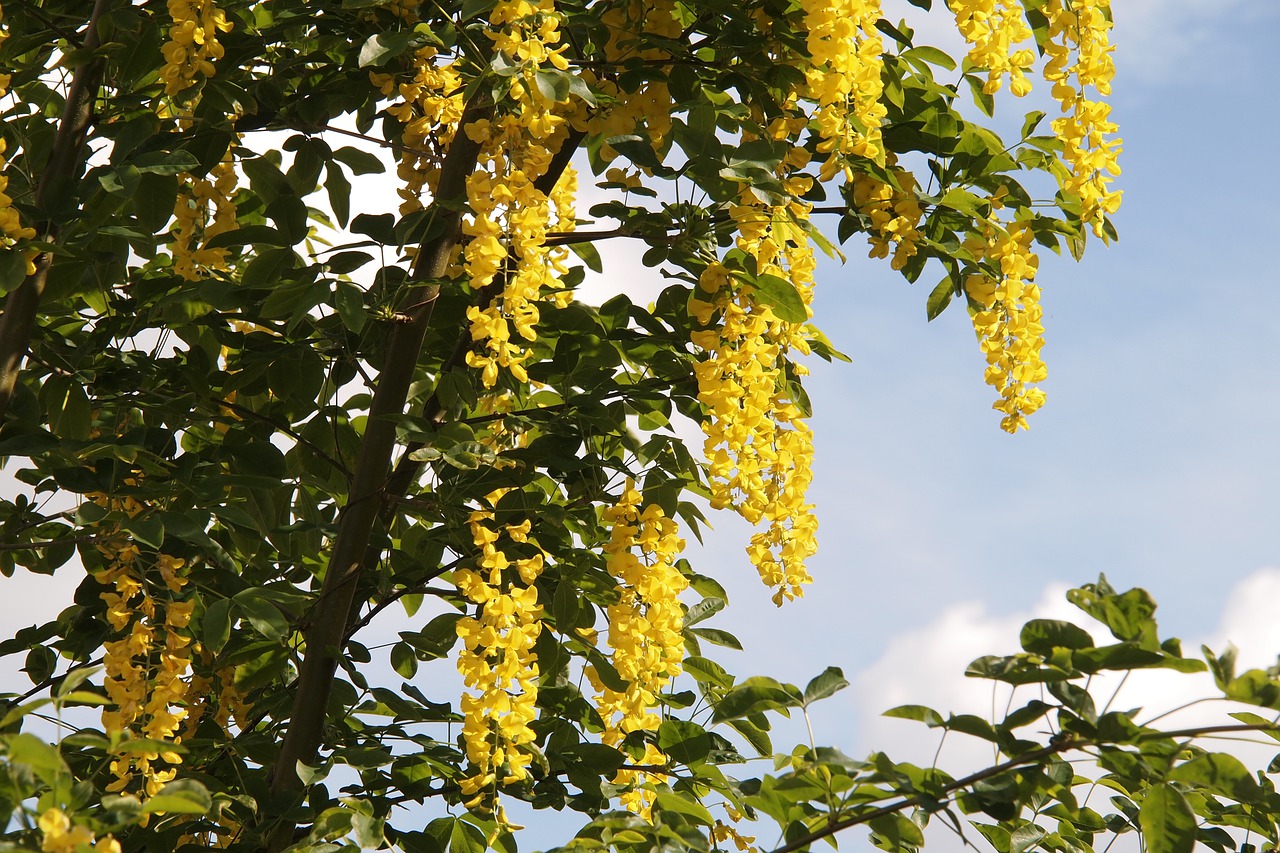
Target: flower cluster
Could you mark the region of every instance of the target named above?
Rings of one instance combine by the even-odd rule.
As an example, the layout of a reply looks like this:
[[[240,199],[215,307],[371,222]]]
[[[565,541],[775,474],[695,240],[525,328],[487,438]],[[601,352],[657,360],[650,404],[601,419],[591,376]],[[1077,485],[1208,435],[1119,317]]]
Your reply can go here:
[[[480,555],[474,567],[456,570],[453,579],[459,591],[478,607],[475,615],[460,619],[455,628],[463,646],[456,663],[469,692],[462,695],[461,708],[465,717],[462,732],[468,758],[475,769],[460,785],[471,807],[492,798],[496,786],[526,779],[531,756],[519,748],[535,739],[529,724],[535,719],[539,668],[533,646],[541,630],[541,609],[534,584],[543,570],[545,555],[529,538],[531,523],[527,520],[517,525],[495,525],[493,511],[476,509],[469,516],[470,532]],[[532,557],[511,559],[498,543],[503,534],[513,544],[534,550]],[[497,490],[485,499],[495,505],[505,490]]]
[[[524,364],[532,354],[522,342],[535,342],[544,289],[553,291],[557,302],[566,304],[571,295],[558,288],[559,276],[567,271],[568,249],[546,247],[545,241],[552,217],[550,197],[535,185],[569,132],[563,113],[569,103],[539,86],[537,74],[544,63],[561,72],[568,68],[556,15],[551,1],[506,0],[494,7],[486,33],[507,62],[522,70],[511,79],[507,106],[491,118],[472,122],[463,129],[481,148],[477,168],[466,181],[469,215],[461,228],[467,239],[462,261],[472,290],[483,290],[498,280],[502,290],[481,306],[473,305],[467,312],[472,340],[481,347],[467,354],[467,365],[480,369],[484,387],[493,387],[504,369],[519,383],[529,382]],[[555,201],[559,220],[572,219],[572,200],[569,191],[561,187]]]
[[[173,96],[196,84],[199,79],[215,76],[214,62],[224,55],[224,49],[218,40],[218,32],[229,32],[232,28],[223,11],[211,0],[168,0],[167,5],[173,24],[168,31],[169,41],[162,46],[165,64],[161,71],[161,78],[164,82],[166,95]]]
[[[13,200],[7,193],[9,178],[4,173],[7,162],[5,155],[8,143],[0,137],[0,249],[11,249],[18,241],[32,239],[37,235],[34,228],[22,224],[18,211],[13,206]],[[10,81],[10,75],[0,73],[0,99],[6,95]],[[27,267],[26,272],[29,276],[35,272],[34,259],[36,251],[27,251]],[[0,26],[0,46],[8,37],[8,33]],[[3,21],[3,11],[0,7],[0,25]]]
[[[651,710],[658,702],[657,697],[669,681],[680,673],[684,651],[682,631],[684,613],[679,598],[689,583],[674,565],[685,544],[675,520],[667,517],[658,505],[642,505],[642,497],[630,480],[615,505],[603,510],[603,519],[610,527],[610,539],[604,548],[608,570],[618,583],[619,599],[607,608],[608,636],[614,668],[627,683],[627,689],[618,692],[603,685],[592,668],[587,673],[598,692],[595,702],[607,726],[601,741],[618,746],[629,732],[656,729],[662,720]],[[646,815],[649,803],[646,793],[637,786],[649,775],[643,771],[622,771],[614,782],[634,786],[620,798],[625,806]],[[666,758],[651,742],[639,764],[662,765]]]
[[[183,740],[177,729],[187,714],[185,706],[189,685],[185,678],[190,667],[191,638],[187,632],[195,601],[170,599],[160,603],[151,594],[139,565],[139,550],[130,542],[120,541],[98,546],[108,559],[107,567],[94,573],[95,580],[113,590],[100,594],[107,607],[107,620],[120,639],[104,642],[104,688],[110,700],[102,712],[103,727],[117,749],[110,770],[116,779],[106,787],[111,791],[124,791],[140,773],[144,793],[153,797],[165,783],[173,779],[182,760],[177,751],[150,746],[139,751],[128,744],[130,738],[144,738],[152,742],[178,744]],[[188,581],[181,572],[185,561],[161,553],[156,559],[156,571],[171,594],[179,594]]]
[[[967,58],[975,67],[988,70],[988,80],[984,87],[985,94],[995,94],[1001,87],[1005,76],[1011,77],[1010,90],[1018,97],[1028,94],[1033,87],[1025,72],[1035,64],[1035,52],[1028,47],[1017,47],[1033,38],[1033,34],[1018,0],[948,0],[948,5],[954,13],[959,32],[971,46]]]
[[[703,422],[712,506],[732,508],[753,524],[767,520],[769,528],[753,536],[747,552],[766,584],[776,589],[775,603],[801,595],[810,578],[804,563],[816,550],[816,519],[805,497],[811,480],[812,436],[787,375],[803,376],[806,368],[788,361],[790,351],[810,352],[802,324],[784,321],[746,284],[737,282],[719,261],[706,267],[691,306],[700,325],[709,326],[718,313],[720,326],[693,333],[693,342],[707,354],[695,367],[701,401],[709,416]],[[743,202],[729,209],[739,231],[738,248],[754,259],[758,274],[778,277],[794,288],[806,307],[811,303],[815,260],[807,235],[799,223],[808,213],[806,205],[793,202],[794,210],[769,208],[743,195]]]
[[[870,258],[886,258],[893,245],[892,269],[901,270],[916,253],[921,236],[917,229],[924,215],[918,200],[915,178],[909,171],[893,169],[892,173],[898,184],[896,188],[865,173],[855,173],[852,183],[853,208],[870,221],[868,240],[871,246]]]
[[[818,152],[830,155],[819,171],[823,181],[828,180],[844,168],[843,160],[853,155],[879,161],[884,157],[879,127],[887,110],[881,102],[882,43],[875,25],[881,16],[879,0],[801,0],[807,32],[807,45],[811,60],[806,76],[809,95],[819,106],[813,118],[821,141],[817,147]]]
[[[985,258],[999,268],[999,277],[994,279],[983,273],[976,273],[966,277],[965,290],[979,310],[972,312],[972,320],[988,365],[984,379],[1002,395],[993,407],[1004,414],[1000,427],[1011,433],[1027,428],[1026,417],[1042,406],[1046,395],[1041,389],[1028,386],[1045,379],[1047,371],[1039,353],[1044,343],[1039,287],[1033,283],[1039,260],[1030,247],[1033,234],[1025,223],[1015,222],[1003,228],[994,219],[986,225],[984,237],[967,240],[965,245],[977,258]]]
[[[421,198],[424,190],[433,191],[438,177],[444,151],[450,141],[464,108],[461,80],[456,67],[450,62],[441,63],[439,52],[435,46],[425,45],[414,54],[412,79],[398,83],[392,74],[371,71],[370,78],[385,96],[398,95],[398,101],[387,108],[386,113],[399,121],[403,128],[401,135],[403,146],[396,172],[403,183],[397,191],[401,198],[400,214],[407,214],[424,207]]]
[[[1062,188],[1080,199],[1082,220],[1090,224],[1100,237],[1104,232],[1104,216],[1117,210],[1121,202],[1121,192],[1109,188],[1115,175],[1119,175],[1118,156],[1121,151],[1121,139],[1111,138],[1119,128],[1110,119],[1110,105],[1089,96],[1089,88],[1103,96],[1110,94],[1114,68],[1109,33],[1112,26],[1109,14],[1110,0],[1046,0],[1041,11],[1049,21],[1045,76],[1052,84],[1052,93],[1066,115],[1053,121],[1054,133],[1063,143],[1063,157],[1071,173]],[[1070,61],[1074,51],[1075,63]]]
[[[640,83],[634,91],[623,90],[609,75],[599,76],[585,69],[581,77],[597,92],[603,108],[593,110],[585,123],[588,133],[606,138],[634,133],[642,124],[655,147],[660,147],[671,128],[672,98],[667,84],[658,73]],[[610,34],[603,51],[608,64],[621,68],[628,62],[640,62],[665,74],[670,68],[661,65],[662,60],[671,58],[668,51],[647,43],[648,38],[677,39],[681,28],[673,0],[632,0],[612,5],[601,14],[601,25]],[[601,158],[609,162],[618,155],[606,142],[601,149]]]
[[[45,853],[78,853],[82,850],[87,849],[100,853],[121,853],[121,844],[110,835],[98,839],[93,831],[82,825],[73,825],[69,817],[61,809],[54,807],[46,810],[37,820],[37,825],[42,834],[42,843],[41,850]]]
[[[233,199],[238,181],[232,154],[228,151],[221,162],[212,169],[207,177],[195,178],[189,174],[184,174],[175,203],[175,221],[171,234],[170,251],[172,255],[174,271],[188,281],[199,280],[203,270],[226,270],[227,249],[220,247],[209,248],[206,244],[215,236],[238,228],[237,209]]]

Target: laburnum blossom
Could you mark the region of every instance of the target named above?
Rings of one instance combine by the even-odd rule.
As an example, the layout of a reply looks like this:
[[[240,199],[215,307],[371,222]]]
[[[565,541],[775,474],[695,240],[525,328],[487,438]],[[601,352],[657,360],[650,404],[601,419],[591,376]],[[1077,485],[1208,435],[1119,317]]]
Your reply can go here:
[[[532,556],[512,559],[499,545],[503,535],[514,544],[537,546],[529,540],[530,523],[496,526],[492,510],[471,511],[468,524],[478,555],[473,567],[456,570],[452,579],[460,592],[476,606],[474,613],[459,620],[455,629],[463,645],[456,664],[466,686],[460,705],[464,718],[462,733],[472,771],[459,785],[471,808],[492,803],[498,786],[526,779],[532,755],[521,748],[535,739],[530,725],[537,716],[537,683],[539,671],[534,645],[541,630],[541,607],[534,584],[544,568],[545,555],[538,548]],[[493,506],[506,491],[500,489],[485,498]]]
[[[182,743],[179,727],[186,716],[192,640],[188,628],[196,602],[174,598],[160,602],[151,595],[136,545],[109,541],[98,547],[108,559],[108,566],[94,573],[94,579],[112,589],[99,595],[107,605],[107,619],[117,638],[104,642],[104,689],[108,698],[102,712],[103,729],[115,743],[115,753],[109,769],[114,778],[105,788],[112,792],[128,790],[139,777],[143,794],[153,796],[178,774],[176,768],[183,761],[179,752],[158,745]],[[188,582],[183,572],[185,561],[162,553],[156,557],[156,573],[171,593],[180,593]],[[128,740],[144,737],[157,745],[143,751],[128,746]]]
[[[980,272],[966,277],[965,287],[969,297],[980,308],[971,314],[988,365],[984,378],[1001,395],[993,407],[1004,414],[1000,427],[1010,433],[1027,428],[1026,417],[1041,407],[1045,398],[1043,390],[1032,386],[1046,378],[1047,369],[1039,354],[1044,342],[1039,286],[1033,284],[1039,260],[1030,248],[1033,235],[1026,223],[1016,222],[1003,226],[993,220],[985,227],[985,237],[970,239],[965,245],[976,257],[988,259],[1000,270],[997,279]]]
[[[229,32],[233,26],[224,13],[212,0],[167,0],[168,11],[173,23],[168,32],[169,41],[161,47],[166,62],[160,74],[167,95],[173,96],[194,85],[201,78],[213,77],[216,72],[214,62],[224,56],[225,50],[218,40],[219,32]]]
[[[7,149],[7,142],[0,137],[0,249],[11,249],[20,241],[33,239],[38,234],[34,228],[23,224],[18,211],[13,206],[13,200],[8,193],[9,178],[5,173],[7,161],[4,155]],[[31,276],[35,271],[34,259],[37,252],[29,249],[26,253],[26,274]],[[0,98],[7,96],[10,80],[10,74],[0,74]],[[8,37],[7,31],[3,26],[3,9],[0,7],[0,46]]]
[[[871,247],[869,258],[888,258],[892,246],[893,254],[890,267],[900,271],[917,252],[921,236],[917,228],[925,215],[918,199],[915,178],[909,171],[892,169],[892,173],[898,184],[897,188],[865,173],[855,173],[852,182],[854,209],[869,220],[868,240]]]
[[[1122,150],[1122,141],[1114,136],[1119,127],[1110,118],[1111,106],[1091,95],[1109,95],[1115,70],[1109,36],[1112,25],[1108,0],[1046,0],[1041,11],[1049,22],[1044,77],[1052,83],[1052,93],[1065,115],[1052,121],[1055,134],[1063,143],[1063,159],[1067,162],[1069,176],[1063,183],[1064,190],[1080,199],[1082,219],[1101,237],[1104,233],[1104,216],[1119,209],[1121,193],[1110,188],[1115,176],[1120,174],[1118,157]]]
[[[801,377],[807,369],[788,360],[790,352],[809,353],[809,346],[802,323],[783,321],[747,284],[739,283],[722,263],[708,264],[690,306],[698,323],[709,328],[693,333],[693,343],[706,353],[695,367],[700,399],[708,415],[702,424],[712,507],[733,509],[752,524],[767,523],[767,529],[753,536],[747,553],[766,584],[775,589],[775,603],[800,596],[810,579],[805,562],[816,550],[816,519],[805,495],[811,479],[812,433],[794,397],[785,372]],[[803,203],[793,202],[794,210],[769,208],[744,192],[741,203],[729,208],[739,232],[738,248],[754,258],[759,274],[781,277],[794,287],[809,314],[816,265],[809,239],[798,220],[809,212]]]
[[[988,72],[988,79],[984,87],[985,94],[993,94],[1000,89],[1006,76],[1010,78],[1010,89],[1015,96],[1024,96],[1032,90],[1032,84],[1025,72],[1035,64],[1036,56],[1029,43],[1033,35],[1019,0],[948,0],[948,5],[954,13],[959,32],[971,46],[967,57],[973,65]]]
[[[94,832],[85,826],[73,824],[69,816],[59,808],[53,807],[43,812],[37,820],[37,826],[42,834],[41,850],[45,853],[75,853],[86,848],[97,853],[121,853],[121,844],[109,835],[99,839]]]
[[[883,44],[875,25],[881,16],[879,0],[801,0],[811,61],[807,71],[808,96],[818,105],[813,119],[820,139],[817,151],[829,155],[819,171],[824,181],[847,169],[843,158],[859,157],[880,161],[884,155],[880,129],[886,110],[881,98],[883,87],[881,79]]]
[[[229,151],[205,178],[196,178],[188,174],[182,175],[174,210],[175,220],[169,247],[173,260],[174,271],[188,281],[200,279],[206,270],[225,270],[228,249],[224,247],[207,247],[207,243],[218,235],[238,228],[237,209],[233,199],[239,179]]]
[[[642,496],[629,479],[618,501],[601,512],[611,537],[604,549],[609,572],[618,583],[618,600],[607,608],[608,624],[607,642],[612,651],[612,666],[626,683],[625,691],[606,687],[591,667],[586,671],[597,691],[596,704],[607,726],[601,741],[611,745],[619,745],[628,733],[640,730],[656,731],[662,719],[653,709],[663,688],[680,672],[684,651],[682,630],[684,614],[679,598],[689,583],[674,565],[686,542],[679,537],[678,525],[655,504],[643,505]],[[614,783],[632,786],[620,798],[624,806],[647,816],[652,796],[639,785],[649,778],[662,776],[642,771],[621,771]],[[666,757],[650,742],[639,764],[651,766],[665,764]]]
[[[506,60],[521,71],[511,78],[507,107],[490,118],[469,122],[463,130],[479,147],[478,168],[466,180],[469,214],[461,227],[466,240],[461,262],[472,290],[501,286],[484,305],[471,306],[467,314],[476,348],[466,354],[467,365],[480,370],[484,387],[493,387],[504,370],[521,384],[529,382],[524,363],[532,356],[527,345],[536,340],[542,300],[565,306],[572,295],[557,283],[567,270],[568,250],[545,245],[553,216],[563,220],[573,201],[564,187],[554,195],[536,185],[568,134],[567,103],[537,84],[537,73],[545,65],[561,71],[567,68],[556,12],[550,0],[535,3],[513,0],[495,6],[486,33]]]

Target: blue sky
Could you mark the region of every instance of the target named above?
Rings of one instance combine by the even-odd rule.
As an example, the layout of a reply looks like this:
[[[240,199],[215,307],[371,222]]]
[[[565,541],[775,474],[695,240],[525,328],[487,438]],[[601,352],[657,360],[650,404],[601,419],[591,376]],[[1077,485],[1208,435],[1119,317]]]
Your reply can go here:
[[[845,246],[851,262],[821,266],[815,319],[855,363],[816,366],[809,388],[816,410],[817,462],[813,495],[822,523],[811,598],[780,613],[781,623],[807,636],[834,618],[858,655],[874,654],[894,632],[921,623],[958,598],[979,598],[994,610],[1026,607],[1050,581],[1085,582],[1104,570],[1115,584],[1144,585],[1155,593],[1172,628],[1188,633],[1214,623],[1232,581],[1277,561],[1278,464],[1276,371],[1280,364],[1280,294],[1270,256],[1280,218],[1274,207],[1278,180],[1266,164],[1279,128],[1273,110],[1280,5],[1254,4],[1116,4],[1118,71],[1113,104],[1125,143],[1118,245],[1092,243],[1084,263],[1048,256],[1040,270],[1047,325],[1048,403],[1017,437],[1000,432],[971,327],[959,305],[926,325],[923,302],[937,275],[910,286],[880,264],[863,260],[855,240]],[[1126,32],[1164,14],[1183,17],[1182,44],[1165,56],[1152,49],[1126,55]]]

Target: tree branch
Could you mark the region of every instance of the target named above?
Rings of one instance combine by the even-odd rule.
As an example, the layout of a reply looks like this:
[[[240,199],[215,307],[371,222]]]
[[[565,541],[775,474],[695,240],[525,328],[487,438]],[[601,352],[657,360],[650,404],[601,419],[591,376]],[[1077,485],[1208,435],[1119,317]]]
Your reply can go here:
[[[35,192],[35,208],[45,217],[51,202],[59,200],[70,191],[71,184],[83,168],[84,159],[80,156],[91,121],[99,83],[105,64],[105,57],[97,57],[75,69],[68,89],[64,108],[46,165],[38,180]],[[53,257],[52,251],[42,251],[34,259],[34,272],[9,294],[0,318],[0,421],[2,423],[15,390],[22,363],[29,349]],[[111,0],[96,0],[88,21],[82,47],[88,53],[100,46],[98,23],[110,9]],[[37,224],[37,231],[46,242],[56,238],[59,224],[50,217]]]
[[[45,540],[27,543],[0,543],[0,552],[5,552],[29,550],[35,550],[66,543],[75,544],[92,543],[109,537],[102,534],[84,534],[51,540]]]
[[[928,797],[933,801],[944,801],[955,792],[1004,773],[1037,765],[1044,759],[1056,754],[1091,747],[1117,745],[1114,741],[1085,740],[1067,737],[1041,748],[974,773],[943,786],[938,797]],[[867,823],[877,818],[925,804],[925,797],[916,795],[834,822],[774,849],[769,853],[790,853],[849,828]],[[1280,724],[1246,724],[1242,723],[1199,727],[1147,733],[1138,736],[1135,740],[1152,740],[1160,738],[1193,738],[1218,733],[1252,731],[1280,731]]]
[[[288,809],[303,785],[296,771],[297,762],[312,763],[320,747],[332,684],[348,625],[353,599],[380,507],[395,446],[395,420],[402,415],[439,289],[438,280],[444,275],[451,251],[459,238],[466,177],[475,169],[480,147],[464,132],[467,125],[488,116],[492,108],[487,102],[474,102],[466,109],[442,168],[433,209],[445,224],[438,237],[420,247],[409,279],[416,283],[405,296],[407,322],[393,326],[345,505],[340,514],[338,529],[318,600],[305,636],[306,648],[296,684],[293,711],[272,771],[271,790],[277,815]],[[283,818],[271,833],[266,847],[274,853],[292,844],[294,822]]]

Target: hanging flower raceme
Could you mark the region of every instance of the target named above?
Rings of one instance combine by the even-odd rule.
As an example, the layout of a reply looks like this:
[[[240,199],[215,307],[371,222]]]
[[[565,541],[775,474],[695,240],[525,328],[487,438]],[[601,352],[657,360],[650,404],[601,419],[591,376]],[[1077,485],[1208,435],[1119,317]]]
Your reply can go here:
[[[866,173],[855,173],[852,183],[854,209],[869,220],[868,240],[871,246],[870,258],[886,258],[893,247],[892,269],[902,270],[910,258],[916,255],[921,236],[917,229],[925,213],[919,203],[914,176],[909,171],[892,169],[892,173],[898,184],[896,188]]]
[[[13,206],[13,199],[7,194],[9,179],[4,172],[7,165],[5,154],[7,147],[6,141],[0,137],[0,250],[9,250],[14,248],[18,242],[35,238],[37,233],[33,227],[23,225],[18,211]],[[37,254],[37,250],[26,250],[26,274],[31,276],[35,271],[34,259]],[[7,95],[11,76],[3,73],[0,77],[0,99]],[[0,7],[0,46],[8,37],[7,31],[3,26],[3,9]]]
[[[214,76],[216,70],[213,63],[224,55],[225,51],[218,39],[218,32],[229,32],[233,26],[212,0],[168,0],[167,6],[173,23],[169,30],[169,41],[161,48],[166,61],[161,73],[167,95],[173,96],[192,86],[200,79]]]
[[[802,323],[780,319],[769,304],[758,298],[752,285],[737,281],[723,264],[711,263],[702,274],[692,307],[699,325],[711,327],[693,334],[693,342],[707,354],[695,367],[701,401],[708,414],[702,425],[712,506],[732,508],[753,524],[767,521],[768,529],[753,536],[747,553],[766,584],[775,589],[775,604],[801,595],[810,578],[804,563],[816,550],[816,519],[805,495],[811,478],[812,432],[804,419],[791,378],[805,375],[805,367],[788,362],[789,352],[810,352]],[[744,193],[743,202],[729,209],[739,232],[738,249],[753,259],[758,275],[779,277],[795,290],[809,314],[815,261],[809,239],[797,220],[808,215],[807,206],[796,201],[791,209],[770,209]]]
[[[1003,227],[994,219],[986,225],[983,238],[971,238],[965,245],[977,258],[985,258],[1000,269],[997,279],[979,272],[969,276],[964,283],[968,296],[979,309],[972,312],[972,320],[988,365],[984,379],[1001,394],[993,407],[1004,414],[1000,427],[1011,433],[1027,428],[1026,417],[1041,407],[1045,398],[1043,390],[1030,386],[1045,379],[1047,370],[1040,356],[1044,341],[1039,287],[1033,283],[1039,260],[1030,248],[1033,233],[1026,223],[1015,222]]]
[[[558,17],[550,0],[535,3],[513,0],[495,6],[486,33],[504,58],[521,72],[512,76],[506,99],[491,118],[472,122],[463,130],[481,147],[477,168],[466,182],[469,215],[461,227],[467,240],[462,260],[472,290],[483,291],[498,281],[502,288],[492,299],[468,309],[472,340],[480,346],[466,355],[467,365],[480,369],[483,385],[493,387],[504,370],[521,384],[529,382],[524,363],[533,355],[525,345],[536,340],[540,302],[549,297],[565,305],[571,296],[558,286],[559,277],[567,270],[565,249],[549,250],[545,244],[552,217],[551,197],[535,185],[569,132],[563,113],[568,111],[569,99],[562,100],[539,85],[537,73],[544,64],[562,72],[568,68],[558,26]],[[559,188],[555,203],[557,219],[571,218],[572,200],[567,188]]]
[[[218,235],[238,228],[237,209],[233,199],[239,181],[232,155],[229,150],[204,179],[184,173],[175,204],[174,212],[175,220],[171,233],[170,251],[172,255],[174,271],[188,281],[199,280],[208,270],[225,270],[228,249],[221,247],[207,247],[208,242]]]
[[[121,853],[121,844],[109,835],[99,839],[93,831],[84,826],[73,824],[69,816],[59,808],[53,807],[43,812],[36,822],[42,836],[41,850],[45,853],[77,853],[81,850],[88,849],[98,853]]]
[[[619,746],[629,732],[657,730],[662,718],[652,710],[658,704],[658,695],[680,671],[684,652],[682,629],[684,614],[679,597],[689,584],[674,563],[686,544],[679,536],[678,524],[655,505],[642,505],[642,497],[629,479],[621,497],[614,505],[603,510],[603,520],[609,525],[610,539],[604,548],[608,571],[618,583],[619,599],[607,608],[608,626],[607,642],[612,651],[612,665],[626,684],[626,690],[615,690],[603,685],[594,669],[587,667],[587,674],[597,691],[596,704],[607,726],[601,741]],[[662,777],[645,771],[621,771],[614,783],[633,786],[620,797],[623,805],[646,816],[652,797],[640,786],[646,779]],[[664,764],[667,758],[651,743],[646,743],[646,752],[635,763],[651,766]]]
[[[1112,27],[1109,10],[1110,0],[1046,0],[1041,9],[1049,24],[1045,51],[1047,59],[1044,75],[1052,84],[1052,93],[1065,115],[1052,121],[1054,132],[1063,144],[1063,157],[1069,169],[1069,177],[1063,184],[1063,190],[1081,199],[1081,220],[1088,223],[1099,237],[1104,234],[1104,216],[1119,209],[1121,192],[1109,188],[1115,176],[1119,175],[1118,156],[1122,149],[1122,141],[1114,136],[1119,127],[1110,120],[1110,105],[1090,95],[1091,90],[1099,96],[1110,95],[1114,69],[1109,33]]]
[[[188,628],[195,602],[174,597],[185,588],[184,561],[161,553],[156,560],[155,571],[171,596],[159,601],[150,593],[156,582],[141,568],[139,549],[129,541],[120,540],[98,546],[108,561],[107,567],[94,573],[95,580],[111,589],[100,596],[107,606],[107,620],[118,638],[104,643],[104,687],[109,700],[102,713],[103,728],[113,742],[115,758],[109,767],[115,780],[106,786],[109,791],[129,790],[137,777],[141,782],[141,793],[151,797],[175,777],[182,758],[174,749],[164,749],[157,744],[180,744],[183,738],[177,729],[185,717],[192,640]],[[141,738],[153,743],[141,750],[129,742]]]
[[[515,525],[495,525],[493,511],[476,509],[469,516],[469,529],[480,556],[473,567],[456,570],[453,579],[459,591],[477,607],[475,614],[459,620],[455,628],[463,646],[456,663],[469,692],[463,694],[460,705],[464,715],[462,734],[472,771],[460,784],[469,808],[493,802],[497,786],[527,779],[531,755],[520,748],[535,739],[529,724],[536,718],[538,666],[534,645],[541,629],[541,610],[534,585],[544,566],[545,554],[529,539],[530,521]],[[537,552],[529,558],[511,559],[499,545],[502,535],[516,545],[533,545]],[[486,501],[493,506],[506,491],[501,489],[487,496]]]
[[[434,192],[444,154],[453,137],[465,106],[462,95],[463,86],[456,67],[451,61],[444,61],[436,47],[427,45],[415,51],[411,78],[399,83],[393,74],[370,71],[370,79],[385,96],[397,96],[397,101],[386,108],[386,113],[399,121],[403,127],[400,140],[404,146],[400,153],[397,173],[403,184],[397,191],[401,198],[400,213],[404,215],[423,208],[422,195],[424,191]]]
[[[1019,0],[948,0],[948,5],[954,13],[959,32],[971,46],[968,56],[969,61],[978,68],[988,70],[988,79],[983,89],[986,94],[995,94],[1001,87],[1006,76],[1010,78],[1010,89],[1015,96],[1023,96],[1031,91],[1032,85],[1025,72],[1035,64],[1035,52],[1028,47],[1019,47],[1031,40],[1033,35]]]
[[[159,75],[164,82],[166,95],[171,97],[196,84],[199,79],[213,77],[216,72],[214,62],[222,57],[226,51],[217,39],[220,32],[229,32],[233,26],[213,0],[168,0],[167,7],[173,23],[169,30],[169,41],[161,47],[166,62]]]
[[[823,181],[846,169],[844,158],[860,157],[882,162],[884,153],[879,129],[887,110],[881,102],[882,42],[875,25],[881,16],[879,0],[800,0],[804,13],[810,64],[807,70],[808,97],[818,105],[813,120],[820,140],[816,150],[829,156],[819,172]]]
[[[215,236],[238,228],[237,210],[233,200],[239,182],[232,155],[229,150],[205,177],[197,178],[189,173],[182,173],[174,207],[174,220],[169,247],[175,273],[189,281],[199,280],[210,270],[226,270],[227,248],[206,246]],[[168,0],[168,10],[173,23],[169,31],[169,41],[162,47],[166,63],[161,72],[167,97],[171,98],[217,73],[213,62],[223,56],[224,51],[217,34],[232,30],[232,24],[212,0]],[[183,130],[189,129],[192,123],[189,104],[178,106],[171,101],[158,105],[161,116],[176,117]]]

